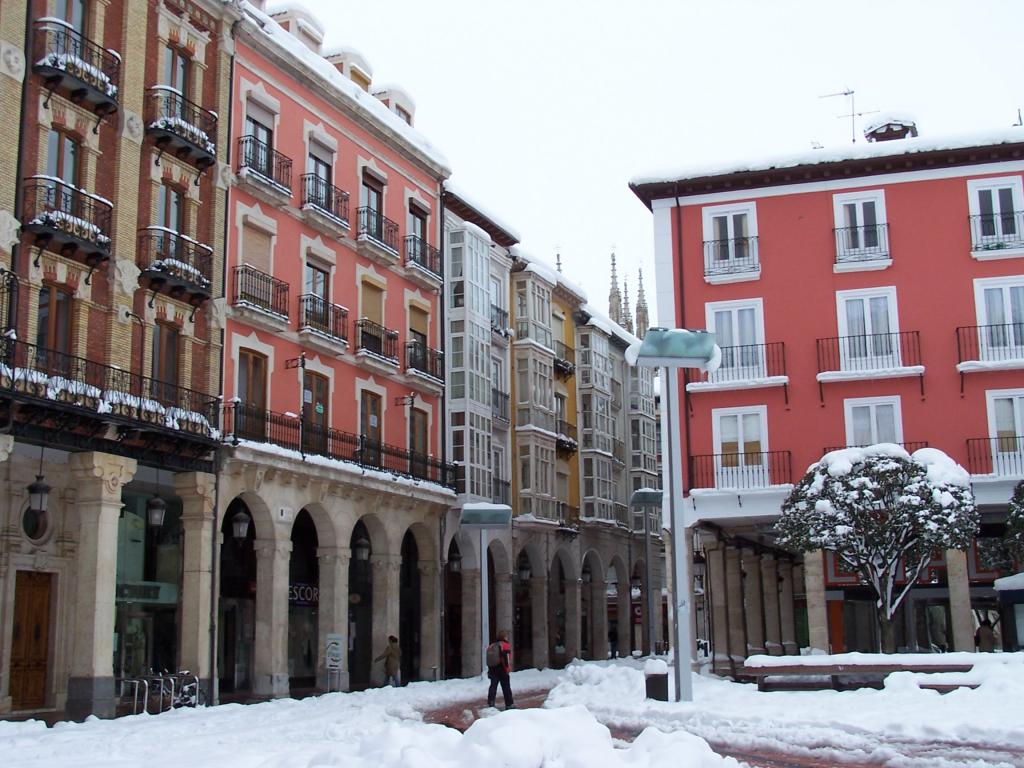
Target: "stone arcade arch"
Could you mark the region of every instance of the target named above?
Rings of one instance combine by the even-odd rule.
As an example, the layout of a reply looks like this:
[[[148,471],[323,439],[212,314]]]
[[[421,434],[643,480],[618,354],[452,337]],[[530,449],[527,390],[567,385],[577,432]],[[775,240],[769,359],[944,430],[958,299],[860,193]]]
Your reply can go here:
[[[445,623],[443,632],[445,676],[450,678],[463,676],[462,652],[463,634],[462,607],[462,568],[463,558],[457,537],[453,536],[448,547],[444,572]]]
[[[607,610],[610,638],[615,638],[610,653],[617,656],[628,656],[631,651],[631,622],[630,593],[631,589],[629,575],[625,562],[619,555],[614,555],[606,572],[606,581],[609,587],[606,591]]]
[[[563,667],[571,660],[579,655],[580,641],[580,582],[572,557],[566,548],[561,547],[556,552],[550,565],[548,576],[548,645],[550,665],[557,668]]]
[[[606,587],[605,581],[606,573],[601,563],[600,557],[596,550],[590,550],[584,555],[581,576],[580,615],[580,656],[585,659],[605,659],[608,655],[608,631]]]
[[[318,617],[320,600],[320,572],[318,556],[319,542],[318,529],[309,511],[302,509],[293,522],[291,533],[291,553],[289,561],[288,596],[288,640],[287,647],[289,690],[292,695],[316,688],[318,659],[320,654]]]

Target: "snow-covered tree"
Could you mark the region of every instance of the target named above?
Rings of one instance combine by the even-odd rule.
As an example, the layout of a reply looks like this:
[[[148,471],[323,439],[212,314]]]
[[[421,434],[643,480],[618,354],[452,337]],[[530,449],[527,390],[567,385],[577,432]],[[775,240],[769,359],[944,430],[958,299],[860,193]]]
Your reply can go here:
[[[857,573],[875,591],[884,652],[895,652],[895,636],[893,618],[899,606],[936,553],[948,549],[967,549],[980,524],[970,487],[968,473],[940,450],[924,448],[911,455],[895,444],[882,444],[864,448],[853,448],[832,452],[811,466],[784,503],[777,527],[780,545],[804,551],[831,550],[846,569]]]
[[[1016,487],[1009,503],[1005,537],[1010,555],[1019,562],[1024,560],[1024,481],[1020,481]]]

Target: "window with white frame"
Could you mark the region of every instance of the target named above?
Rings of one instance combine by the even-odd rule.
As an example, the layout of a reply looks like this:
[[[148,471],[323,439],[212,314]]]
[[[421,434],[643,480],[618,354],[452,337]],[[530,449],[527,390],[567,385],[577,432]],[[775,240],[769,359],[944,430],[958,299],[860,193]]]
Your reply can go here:
[[[894,443],[899,444],[903,442],[900,396],[886,397],[845,399],[844,406],[847,446],[866,446],[881,443]]]
[[[989,430],[994,473],[1003,475],[1024,473],[1024,389],[1016,390],[994,390],[986,393],[988,408]]]
[[[1024,276],[1001,277],[1003,278],[979,279],[974,281],[976,306],[978,322],[979,360],[988,361],[1024,359]]]
[[[734,204],[706,207],[702,210],[705,253],[705,275],[726,273],[758,271],[756,208],[754,202]]]
[[[1007,177],[968,180],[968,187],[972,240],[972,251],[998,255],[998,251],[1009,249],[1024,249],[1024,234],[1022,230],[1024,222],[1024,194],[1020,175]]]
[[[769,484],[767,457],[767,406],[750,406],[748,407],[716,409],[712,410],[713,436],[715,449],[714,466],[716,488],[740,488],[763,487]]]
[[[718,370],[709,376],[709,381],[724,381],[760,378],[765,376],[763,313],[762,299],[758,298],[744,300],[721,302],[710,302],[705,305],[706,327],[715,334],[717,344],[721,349],[721,364]]]
[[[840,194],[833,196],[837,262],[874,260],[888,258],[889,253],[884,198],[884,193],[881,189]]]
[[[839,356],[842,370],[873,370],[899,367],[901,363],[895,286],[871,289],[837,292],[837,304],[839,335]]]

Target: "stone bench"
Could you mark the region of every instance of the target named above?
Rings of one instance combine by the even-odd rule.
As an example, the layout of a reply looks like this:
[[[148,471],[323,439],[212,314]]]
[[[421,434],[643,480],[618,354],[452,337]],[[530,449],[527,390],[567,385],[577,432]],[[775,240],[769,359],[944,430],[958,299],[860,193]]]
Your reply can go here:
[[[778,665],[747,663],[737,671],[738,679],[756,681],[760,691],[786,690],[849,690],[867,687],[882,688],[886,676],[895,672],[909,672],[922,674],[927,677],[919,683],[919,687],[946,692],[962,687],[976,688],[978,683],[959,679],[951,673],[968,673],[974,668],[972,663],[937,663],[905,662],[853,664],[833,663],[815,663],[812,657],[796,657],[802,661]],[[928,680],[927,675],[936,675],[936,680]]]

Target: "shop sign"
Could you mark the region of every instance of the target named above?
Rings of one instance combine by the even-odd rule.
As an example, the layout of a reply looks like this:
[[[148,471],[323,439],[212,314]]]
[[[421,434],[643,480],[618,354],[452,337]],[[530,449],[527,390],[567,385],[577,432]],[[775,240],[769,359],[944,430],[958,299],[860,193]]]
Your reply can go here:
[[[344,647],[341,635],[332,633],[326,636],[325,655],[325,667],[329,670],[336,670],[341,669],[342,663],[342,654]]]
[[[290,604],[304,606],[317,605],[319,598],[319,591],[318,586],[302,583],[289,584],[288,600]]]

